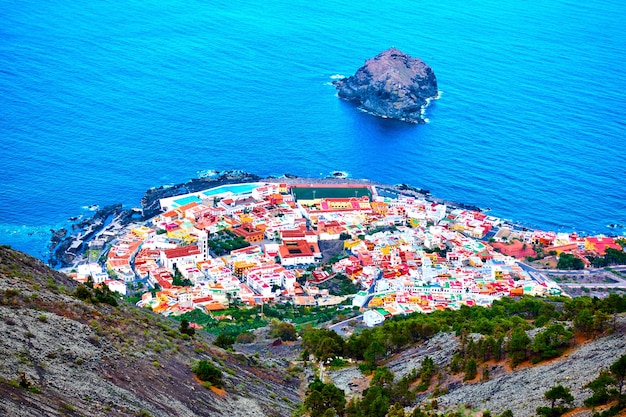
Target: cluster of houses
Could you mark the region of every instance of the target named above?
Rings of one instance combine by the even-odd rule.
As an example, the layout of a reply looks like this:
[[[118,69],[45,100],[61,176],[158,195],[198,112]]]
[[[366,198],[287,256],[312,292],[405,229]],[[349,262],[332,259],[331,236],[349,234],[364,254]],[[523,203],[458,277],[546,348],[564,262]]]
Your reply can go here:
[[[422,198],[401,195],[379,196],[374,186],[358,184],[293,184],[264,182],[231,185],[161,200],[162,213],[148,223],[127,228],[108,250],[104,267],[92,263],[79,266],[74,277],[79,280],[91,279],[95,284],[106,283],[113,290],[125,294],[128,285],[146,284],[156,290],[145,292],[139,304],[164,314],[180,314],[191,310],[216,311],[226,309],[235,300],[251,305],[267,302],[291,300],[294,304],[315,305],[341,302],[345,298],[333,298],[315,284],[338,275],[353,282],[362,290],[352,297],[352,305],[364,308],[366,324],[374,325],[393,315],[472,305],[490,305],[493,300],[503,296],[528,294],[539,295],[560,293],[560,287],[549,281],[537,281],[520,266],[516,258],[522,258],[537,242],[561,252],[593,248],[599,252],[616,244],[608,238],[580,238],[539,231],[514,231],[497,218],[475,211],[451,208]],[[217,256],[212,249],[215,239],[226,231],[234,239],[247,245]],[[324,241],[341,241],[344,251],[331,265],[322,265]],[[312,279],[302,284],[301,279],[305,274]]]

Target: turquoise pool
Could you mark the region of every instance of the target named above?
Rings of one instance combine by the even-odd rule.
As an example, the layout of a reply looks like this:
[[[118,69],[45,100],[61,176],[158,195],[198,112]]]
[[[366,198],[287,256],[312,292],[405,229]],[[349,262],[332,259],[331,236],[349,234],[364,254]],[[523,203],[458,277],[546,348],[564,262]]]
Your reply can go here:
[[[174,200],[174,207],[178,207],[194,202],[200,203],[202,200],[198,197],[194,195],[183,197],[182,198]]]
[[[234,194],[249,193],[256,188],[263,185],[259,183],[245,183],[243,184],[226,185],[207,190],[202,193],[208,197],[230,192]]]

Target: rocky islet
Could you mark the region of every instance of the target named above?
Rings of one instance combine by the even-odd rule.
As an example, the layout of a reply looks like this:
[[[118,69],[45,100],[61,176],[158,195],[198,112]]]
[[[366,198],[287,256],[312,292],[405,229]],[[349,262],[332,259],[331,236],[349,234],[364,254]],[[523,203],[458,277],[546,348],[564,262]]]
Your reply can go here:
[[[362,109],[374,115],[386,118],[392,118],[406,122],[420,124],[425,123],[424,110],[430,100],[437,98],[438,94],[437,80],[432,68],[419,58],[414,58],[393,47],[370,59],[353,75],[333,82],[338,91],[339,98],[354,102]]]

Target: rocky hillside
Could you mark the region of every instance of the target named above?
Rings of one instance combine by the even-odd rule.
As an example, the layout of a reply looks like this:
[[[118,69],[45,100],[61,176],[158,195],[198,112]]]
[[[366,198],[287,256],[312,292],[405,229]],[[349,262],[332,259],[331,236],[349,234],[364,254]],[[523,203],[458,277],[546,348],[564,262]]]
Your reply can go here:
[[[103,303],[83,302],[74,296],[76,284],[64,275],[50,269],[37,260],[5,247],[0,248],[0,352],[0,415],[15,416],[174,416],[289,416],[300,400],[297,390],[300,382],[297,377],[284,371],[288,363],[266,362],[258,355],[230,354],[210,344],[208,339],[199,334],[191,338],[179,332],[177,323],[122,302],[116,307]],[[205,388],[191,371],[191,364],[198,360],[207,360],[223,373],[224,389]]]
[[[560,384],[570,389],[574,399],[573,407],[579,408],[567,416],[591,417],[592,411],[583,407],[583,401],[591,395],[593,391],[583,388],[586,384],[596,378],[601,369],[608,369],[620,355],[626,354],[626,315],[622,314],[617,320],[616,332],[596,339],[580,342],[563,357],[533,365],[527,362],[512,370],[507,362],[489,363],[489,379],[484,381],[479,377],[472,381],[462,382],[462,375],[450,375],[447,371],[448,366],[459,345],[458,338],[452,333],[440,333],[422,344],[402,351],[382,364],[390,369],[398,380],[414,369],[419,369],[425,357],[430,357],[441,372],[433,381],[430,388],[422,394],[418,395],[415,404],[430,404],[435,398],[440,411],[455,411],[461,408],[491,411],[493,415],[498,415],[510,409],[516,417],[536,416],[536,407],[548,405],[543,394],[554,386]],[[369,378],[365,377],[355,366],[328,373],[330,379],[349,396],[359,394],[369,386]],[[433,395],[436,385],[440,391],[440,395]]]
[[[429,100],[436,98],[438,94],[437,81],[433,70],[422,60],[408,56],[396,48],[391,48],[368,60],[354,75],[334,82],[340,98],[356,102],[363,109],[375,115],[392,118],[411,123],[424,123],[423,111]]]

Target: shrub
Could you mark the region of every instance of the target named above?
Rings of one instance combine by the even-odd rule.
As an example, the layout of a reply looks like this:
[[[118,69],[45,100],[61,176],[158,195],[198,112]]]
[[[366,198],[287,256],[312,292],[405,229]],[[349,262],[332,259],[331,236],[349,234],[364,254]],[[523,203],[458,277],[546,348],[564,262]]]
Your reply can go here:
[[[222,334],[218,335],[213,344],[220,347],[224,349],[227,349],[231,347],[235,342],[235,338],[233,335],[225,333],[220,333]]]
[[[245,331],[236,336],[236,342],[239,343],[245,344],[252,343],[255,341],[256,337],[252,332]]]
[[[194,364],[192,368],[192,372],[203,382],[208,382],[215,386],[219,388],[223,387],[222,372],[214,366],[207,360],[201,360]]]
[[[188,320],[184,319],[180,322],[180,326],[179,331],[183,334],[185,334],[191,337],[195,336],[195,328],[189,326],[189,324]]]
[[[74,293],[75,297],[76,297],[82,300],[86,300],[90,299],[92,295],[90,290],[84,285],[80,284],[76,289]]]

